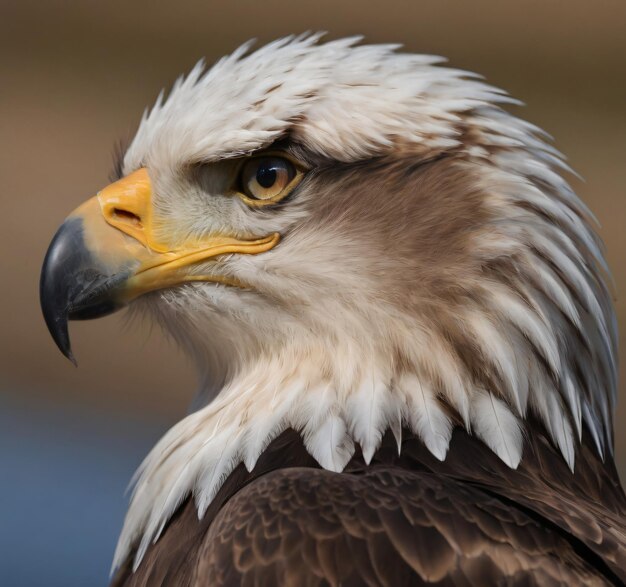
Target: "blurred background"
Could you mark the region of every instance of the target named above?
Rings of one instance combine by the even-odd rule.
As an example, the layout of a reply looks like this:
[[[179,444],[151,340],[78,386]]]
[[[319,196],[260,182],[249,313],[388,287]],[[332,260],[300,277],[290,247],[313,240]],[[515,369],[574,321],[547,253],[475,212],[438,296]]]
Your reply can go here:
[[[159,91],[204,56],[209,63],[253,36],[264,42],[288,33],[324,29],[333,37],[362,33],[372,42],[402,42],[408,50],[445,55],[454,66],[476,71],[528,104],[519,114],[547,130],[585,181],[573,180],[574,187],[597,215],[616,282],[616,302],[622,332],[626,332],[626,63],[626,3],[621,1],[589,2],[421,0],[281,2],[139,1],[11,1],[0,1],[0,282],[0,574],[3,586],[105,586],[114,547],[126,506],[125,488],[136,466],[161,434],[184,415],[194,390],[194,375],[184,357],[159,332],[139,323],[126,326],[124,313],[94,322],[72,324],[73,346],[81,368],[75,369],[54,347],[40,314],[38,300],[39,268],[51,236],[69,211],[108,182],[114,142],[131,137],[144,108],[153,102]],[[617,459],[622,478],[626,480],[626,391],[622,382],[622,399],[616,418]]]

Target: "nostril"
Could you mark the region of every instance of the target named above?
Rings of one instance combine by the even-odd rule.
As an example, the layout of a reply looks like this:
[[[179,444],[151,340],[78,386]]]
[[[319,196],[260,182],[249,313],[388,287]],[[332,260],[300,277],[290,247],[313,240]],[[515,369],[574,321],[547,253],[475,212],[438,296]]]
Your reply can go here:
[[[117,208],[113,208],[113,215],[116,220],[130,224],[137,227],[141,227],[142,223],[140,217],[133,213],[129,211],[123,209]]]

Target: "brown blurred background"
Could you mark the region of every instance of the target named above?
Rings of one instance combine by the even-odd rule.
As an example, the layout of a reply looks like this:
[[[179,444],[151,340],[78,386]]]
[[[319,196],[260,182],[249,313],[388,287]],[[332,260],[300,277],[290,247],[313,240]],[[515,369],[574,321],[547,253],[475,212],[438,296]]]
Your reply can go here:
[[[279,2],[272,0],[223,3],[204,1],[155,2],[34,1],[0,3],[0,275],[2,279],[0,313],[0,466],[3,471],[0,494],[6,520],[0,528],[0,570],[21,585],[38,584],[38,577],[47,577],[46,585],[103,584],[124,508],[122,493],[131,472],[152,442],[185,412],[194,390],[194,375],[184,357],[156,331],[138,323],[126,327],[124,313],[100,321],[72,324],[72,338],[80,369],[74,369],[53,346],[40,314],[38,300],[39,268],[51,236],[69,211],[108,182],[113,143],[132,134],[142,112],[161,90],[203,56],[210,62],[253,36],[264,42],[287,33],[324,29],[333,37],[362,33],[372,42],[402,42],[408,50],[445,55],[454,66],[476,71],[528,104],[519,114],[547,130],[586,182],[573,180],[574,186],[598,217],[616,282],[616,304],[622,331],[626,331],[626,264],[623,259],[626,241],[626,4],[622,1],[453,1],[387,0],[381,3],[353,1]],[[626,389],[622,382],[622,399],[616,418],[617,459],[622,478],[626,480]]]

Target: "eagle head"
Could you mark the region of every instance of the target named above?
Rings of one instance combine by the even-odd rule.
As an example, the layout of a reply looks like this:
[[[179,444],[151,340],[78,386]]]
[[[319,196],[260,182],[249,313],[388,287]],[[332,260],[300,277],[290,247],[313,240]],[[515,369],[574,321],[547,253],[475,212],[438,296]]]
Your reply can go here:
[[[141,539],[138,559],[186,495],[194,493],[201,516],[227,474],[241,461],[251,470],[267,444],[287,427],[300,431],[306,449],[325,468],[340,472],[358,447],[368,463],[386,431],[412,431],[438,459],[444,460],[455,425],[480,437],[511,468],[521,462],[527,419],[537,419],[572,469],[583,427],[601,454],[610,449],[615,384],[615,325],[602,251],[587,210],[560,174],[567,167],[539,130],[502,109],[514,100],[470,74],[441,66],[439,57],[398,53],[396,45],[359,45],[356,38],[320,43],[318,34],[278,40],[250,54],[247,45],[207,70],[201,62],[145,115],[120,164],[120,178],[74,211],[57,232],[47,254],[41,277],[42,309],[53,338],[71,358],[67,319],[95,318],[127,305],[152,317],[192,355],[202,375],[197,410],[168,432],[143,464],[117,555],[117,562]]]

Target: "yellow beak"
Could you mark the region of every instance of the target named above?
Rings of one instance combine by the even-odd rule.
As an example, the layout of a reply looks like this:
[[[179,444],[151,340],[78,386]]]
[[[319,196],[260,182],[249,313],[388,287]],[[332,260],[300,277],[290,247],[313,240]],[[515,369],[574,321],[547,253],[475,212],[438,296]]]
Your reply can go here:
[[[152,186],[147,170],[142,168],[110,185],[75,210],[61,226],[48,249],[42,270],[40,288],[42,310],[51,334],[64,354],[71,358],[71,353],[67,325],[68,319],[83,319],[99,317],[115,310],[144,293],[193,281],[210,281],[243,287],[236,279],[214,273],[200,275],[193,268],[199,263],[220,255],[233,253],[256,254],[268,251],[279,242],[278,232],[256,239],[246,240],[220,235],[173,244],[169,244],[165,231],[156,226],[152,197]]]

